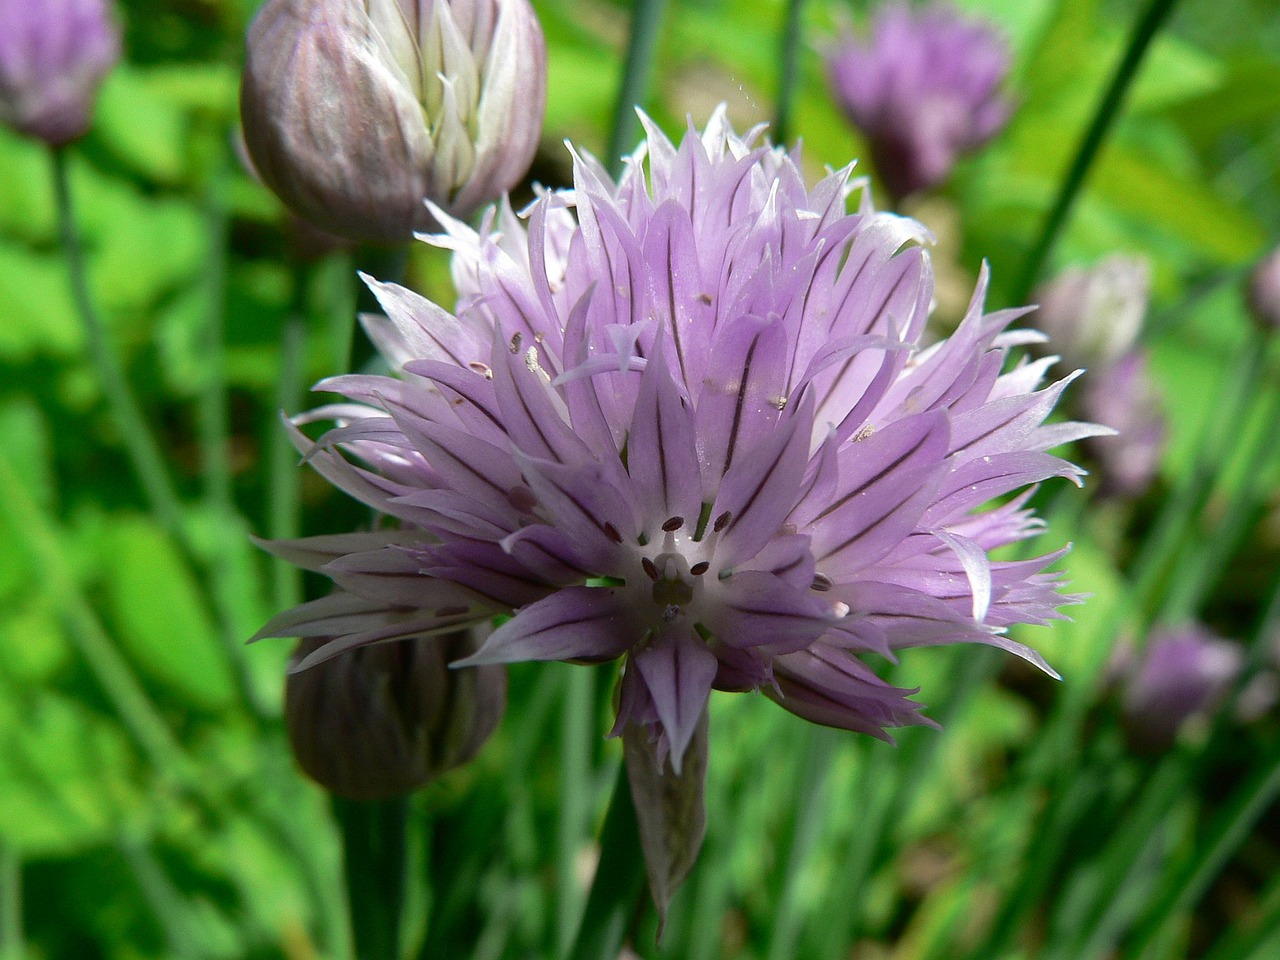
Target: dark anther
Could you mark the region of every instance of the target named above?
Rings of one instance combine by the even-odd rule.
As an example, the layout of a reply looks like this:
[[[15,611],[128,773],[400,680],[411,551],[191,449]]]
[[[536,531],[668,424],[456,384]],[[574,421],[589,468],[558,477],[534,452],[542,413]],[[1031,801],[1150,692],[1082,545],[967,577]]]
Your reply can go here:
[[[832,589],[834,584],[830,577],[821,573],[816,573],[813,578],[810,589],[819,592],[826,592]]]
[[[647,557],[643,557],[641,561],[642,567],[647,576],[653,581],[657,582],[660,575],[654,563]]]
[[[623,542],[623,538],[611,522],[605,522],[602,528],[606,536],[613,542],[619,544]]]
[[[679,516],[673,516],[665,521],[661,529],[666,532],[673,532],[681,528],[684,523],[684,518]]]
[[[519,353],[522,341],[522,334],[518,331],[512,335],[510,342],[510,349],[512,354],[516,354]]]
[[[728,526],[732,520],[732,515],[730,511],[725,511],[714,520],[713,527],[713,532],[720,532]]]
[[[709,568],[709,563],[706,561],[702,561],[693,565],[690,569],[690,573],[695,576],[700,576],[706,573]]]

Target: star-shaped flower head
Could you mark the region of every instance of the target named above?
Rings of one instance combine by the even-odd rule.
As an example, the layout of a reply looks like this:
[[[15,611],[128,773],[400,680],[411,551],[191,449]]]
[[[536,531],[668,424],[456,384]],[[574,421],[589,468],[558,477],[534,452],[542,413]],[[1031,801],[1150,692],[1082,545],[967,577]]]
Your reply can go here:
[[[592,158],[575,152],[575,189],[542,195],[523,222],[505,205],[475,231],[437,211],[448,233],[431,241],[452,249],[460,296],[455,314],[398,286],[370,281],[387,315],[365,318],[368,331],[401,376],[341,376],[319,385],[350,399],[295,421],[337,420],[315,443],[294,429],[310,463],[334,483],[387,517],[387,529],[366,535],[276,544],[276,552],[332,576],[340,590],[275,618],[261,634],[332,637],[299,666],[366,644],[457,629],[509,615],[465,665],[539,660],[622,661],[617,728],[648,731],[658,760],[678,772],[713,690],[759,690],[808,720],[883,737],[885,727],[924,722],[909,693],[882,682],[863,657],[920,645],[973,641],[1003,647],[1044,666],[1037,654],[1005,636],[1012,623],[1046,623],[1065,600],[1047,567],[1061,552],[1022,561],[992,561],[989,551],[1040,533],[1042,525],[1026,507],[1029,484],[1081,471],[1046,451],[1102,428],[1044,421],[1070,377],[1041,388],[1050,359],[1005,364],[1010,349],[1040,335],[1005,329],[1023,310],[983,314],[984,272],[966,317],[952,338],[919,348],[933,289],[921,226],[863,205],[851,215],[848,167],[807,189],[795,154],[757,144],[760,129],[738,137],[721,111],[675,146],[646,119],[647,138],[616,185]]]
[[[1000,90],[1011,64],[1005,39],[988,22],[964,16],[942,3],[913,8],[899,1],[880,7],[866,41],[847,31],[828,53],[828,70],[833,91],[849,118],[866,136],[874,165],[895,201],[946,180],[960,155],[976,150],[1000,132],[1008,121],[1013,106]]]

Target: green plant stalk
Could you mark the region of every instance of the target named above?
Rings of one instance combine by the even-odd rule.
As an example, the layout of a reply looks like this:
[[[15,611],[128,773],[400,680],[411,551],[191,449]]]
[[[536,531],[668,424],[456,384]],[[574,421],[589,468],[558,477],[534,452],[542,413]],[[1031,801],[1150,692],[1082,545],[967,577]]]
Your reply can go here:
[[[345,883],[349,906],[355,957],[359,960],[399,960],[401,923],[405,885],[407,796],[380,801],[353,801],[334,796],[333,806],[342,834]]]
[[[29,550],[42,577],[61,606],[73,643],[136,743],[153,767],[164,775],[185,782],[191,782],[191,766],[166,723],[148,698],[125,660],[118,652],[77,583],[71,562],[62,551],[59,534],[27,489],[18,472],[4,453],[0,451],[0,504],[9,511],[13,528],[26,541],[20,545]]]
[[[95,308],[88,286],[85,260],[75,222],[66,148],[53,148],[51,153],[56,206],[60,241],[68,266],[73,301],[84,332],[91,360],[100,378],[110,411],[125,447],[125,451],[153,513],[167,532],[181,543],[188,543],[183,527],[180,503],[157,444],[144,419],[141,409],[128,384],[122,362],[109,341],[106,330]]]
[[[1129,950],[1130,957],[1143,958],[1154,942],[1165,934],[1173,921],[1197,902],[1220,872],[1230,857],[1247,838],[1254,825],[1280,794],[1280,751],[1273,750],[1272,755],[1235,793],[1215,819],[1207,841],[1181,868],[1169,874],[1148,920],[1139,929]]]
[[[1175,805],[1188,794],[1187,787],[1193,766],[1190,756],[1182,752],[1174,752],[1162,761],[1130,806],[1131,812],[1118,827],[1103,859],[1101,880],[1095,885],[1095,894],[1088,913],[1074,922],[1064,921],[1060,914],[1056,919],[1062,923],[1056,926],[1057,940],[1051,927],[1050,938],[1060,947],[1056,955],[1064,958],[1106,956],[1108,945],[1116,939],[1128,919],[1125,915],[1133,906],[1125,894],[1126,889],[1147,860],[1148,851],[1161,839],[1162,831]]]
[[[229,176],[225,151],[221,151],[204,201],[208,250],[204,269],[208,300],[202,347],[203,379],[198,400],[199,437],[205,500],[226,536],[239,539],[245,535],[233,497],[226,379],[225,314],[228,233],[227,195]],[[208,591],[219,629],[218,633],[227,660],[236,679],[241,698],[252,716],[261,723],[270,715],[254,681],[243,641],[245,631],[237,621],[238,609],[226,541],[213,544],[203,565],[195,557],[194,569],[206,568],[209,578]]]
[[[1122,57],[1079,145],[1053,205],[1028,256],[1014,291],[1013,302],[1019,304],[1026,302],[1070,213],[1096,158],[1110,131],[1151,42],[1163,26],[1176,4],[1176,0],[1150,0],[1134,27]]]
[[[268,451],[269,474],[268,527],[269,536],[274,539],[290,539],[298,536],[301,528],[299,492],[301,472],[296,451],[286,432],[273,417],[269,430]],[[280,356],[280,371],[276,396],[276,409],[287,414],[297,412],[301,408],[303,389],[303,366],[306,332],[302,317],[296,311],[286,319],[281,333]],[[298,604],[302,597],[302,582],[300,570],[291,563],[277,559],[272,562],[273,605],[275,609],[284,610]]]
[[[780,54],[780,70],[773,138],[776,143],[786,145],[791,137],[791,119],[798,82],[798,62],[801,43],[803,0],[787,0]]]
[[[22,960],[25,954],[22,914],[22,859],[11,844],[0,838],[0,960]]]
[[[558,815],[556,877],[557,881],[556,928],[556,955],[564,955],[571,945],[582,908],[582,896],[577,877],[577,857],[587,829],[589,813],[588,802],[591,798],[591,746],[597,734],[597,725],[593,716],[595,671],[586,667],[571,667],[566,671],[561,724],[561,760],[559,772],[560,801]]]
[[[1201,543],[1193,541],[1184,545],[1183,555],[1174,566],[1174,578],[1162,611],[1162,620],[1175,623],[1191,619],[1209,590],[1221,575],[1249,526],[1249,522],[1264,504],[1267,492],[1261,482],[1268,464],[1275,456],[1275,438],[1280,435],[1280,393],[1270,398],[1270,409],[1266,416],[1266,425],[1259,435],[1245,465],[1240,488],[1226,497],[1226,510],[1216,527]]]
[[[1100,635],[1116,635],[1130,621],[1139,631],[1149,625],[1157,602],[1157,593],[1169,562],[1207,501],[1215,481],[1229,459],[1231,444],[1237,439],[1235,431],[1217,429],[1218,424],[1239,422],[1256,391],[1265,371],[1265,353],[1261,336],[1249,338],[1228,366],[1210,409],[1217,412],[1206,420],[1196,444],[1198,456],[1192,469],[1182,473],[1160,510],[1152,528],[1129,569],[1129,588],[1097,630]],[[1063,694],[1046,722],[1034,750],[1025,758],[1023,776],[1044,784],[1055,777],[1062,756],[1074,749],[1080,725],[1094,693],[1093,684],[1080,683],[1064,687]],[[1098,645],[1099,655],[1105,654],[1107,648]],[[1090,676],[1094,673],[1098,664],[1091,664]]]
[[[151,909],[168,943],[168,955],[179,960],[199,960],[209,954],[197,947],[198,935],[192,924],[193,919],[180,893],[167,876],[152,852],[138,840],[123,838],[118,842],[118,849],[133,875],[143,899]]]
[[[600,856],[580,928],[567,960],[617,960],[627,934],[643,905],[642,898],[648,896],[643,854],[639,842],[639,830],[625,764],[620,764],[608,811],[600,838]]]
[[[1008,955],[1020,924],[1026,913],[1040,902],[1058,870],[1072,828],[1097,797],[1100,789],[1098,777],[1074,777],[1064,789],[1049,793],[1046,805],[1036,820],[1036,825],[1027,844],[1022,868],[1015,881],[1002,890],[1001,906],[986,937],[967,956],[969,960],[987,960]]]
[[[829,792],[831,760],[837,743],[850,736],[846,731],[814,726],[806,730],[804,767],[801,776],[797,779],[792,834],[787,856],[783,888],[774,917],[767,956],[768,960],[788,960],[796,955],[796,945],[804,920],[798,909],[798,892],[803,873],[818,842]]]
[[[874,872],[875,860],[890,817],[890,802],[893,792],[893,778],[896,768],[892,760],[877,761],[873,752],[877,745],[873,743],[864,746],[852,809],[858,810],[858,819],[841,859],[844,866],[833,887],[844,904],[862,904],[865,887]],[[860,934],[865,918],[858,910],[844,910],[827,925],[818,956],[835,959],[848,957],[850,946]]]
[[[604,161],[609,172],[616,177],[622,170],[623,155],[629,155],[634,145],[638,124],[635,109],[646,104],[654,59],[667,0],[634,0],[628,47]]]

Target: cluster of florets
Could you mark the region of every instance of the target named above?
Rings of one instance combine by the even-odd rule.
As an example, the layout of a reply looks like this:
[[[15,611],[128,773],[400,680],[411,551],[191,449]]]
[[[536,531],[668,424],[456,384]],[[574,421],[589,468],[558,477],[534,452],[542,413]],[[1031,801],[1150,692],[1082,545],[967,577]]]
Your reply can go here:
[[[882,735],[885,727],[922,721],[908,692],[884,683],[862,658],[922,644],[979,641],[1041,659],[1005,634],[1013,623],[1045,623],[1064,601],[1046,567],[1059,553],[1021,561],[992,561],[990,551],[1034,535],[1042,525],[1026,507],[1028,485],[1080,471],[1046,451],[1098,429],[1077,423],[1043,424],[1069,377],[1041,389],[1050,359],[1006,365],[1010,349],[1038,335],[1005,329],[1024,311],[982,312],[985,273],[956,334],[925,349],[919,345],[933,293],[924,231],[915,221],[873,210],[864,189],[857,214],[846,205],[862,188],[845,168],[807,189],[796,156],[733,133],[722,111],[675,146],[653,126],[616,185],[590,157],[575,153],[575,189],[542,195],[523,222],[505,205],[476,231],[436,210],[446,232],[432,241],[453,250],[459,301],[454,314],[398,286],[370,281],[387,314],[366,320],[369,332],[401,377],[343,376],[319,385],[350,399],[300,419],[339,421],[315,443],[296,433],[309,461],[334,483],[391,519],[382,532],[277,549],[332,576],[340,590],[275,619],[263,633],[332,637],[302,665],[369,643],[435,633],[510,615],[466,664],[555,659],[595,662],[624,657],[617,727],[647,726],[677,770],[712,690],[761,690],[791,711],[821,723]]]

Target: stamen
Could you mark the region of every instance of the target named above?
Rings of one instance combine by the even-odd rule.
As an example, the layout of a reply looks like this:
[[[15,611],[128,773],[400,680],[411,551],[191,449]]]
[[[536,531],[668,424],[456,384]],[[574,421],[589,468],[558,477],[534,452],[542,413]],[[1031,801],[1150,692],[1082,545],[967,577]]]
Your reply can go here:
[[[522,333],[518,331],[512,335],[509,346],[512,354],[514,355],[519,353],[522,341]]]
[[[659,580],[659,573],[656,567],[648,557],[642,557],[641,562],[642,567],[647,576],[655,583]]]
[[[833,588],[834,583],[829,576],[821,573],[815,573],[810,588],[817,592],[825,592],[829,591]]]
[[[661,529],[665,532],[673,532],[680,529],[684,524],[684,518],[679,516],[673,516],[664,522]]]
[[[706,573],[709,568],[709,563],[706,561],[701,561],[691,566],[690,571],[691,575],[696,576],[700,576]]]
[[[721,532],[732,522],[732,512],[726,511],[717,517],[713,524],[713,532]]]
[[[623,543],[623,538],[611,522],[607,522],[603,524],[602,529],[606,536],[613,542],[619,544]]]

